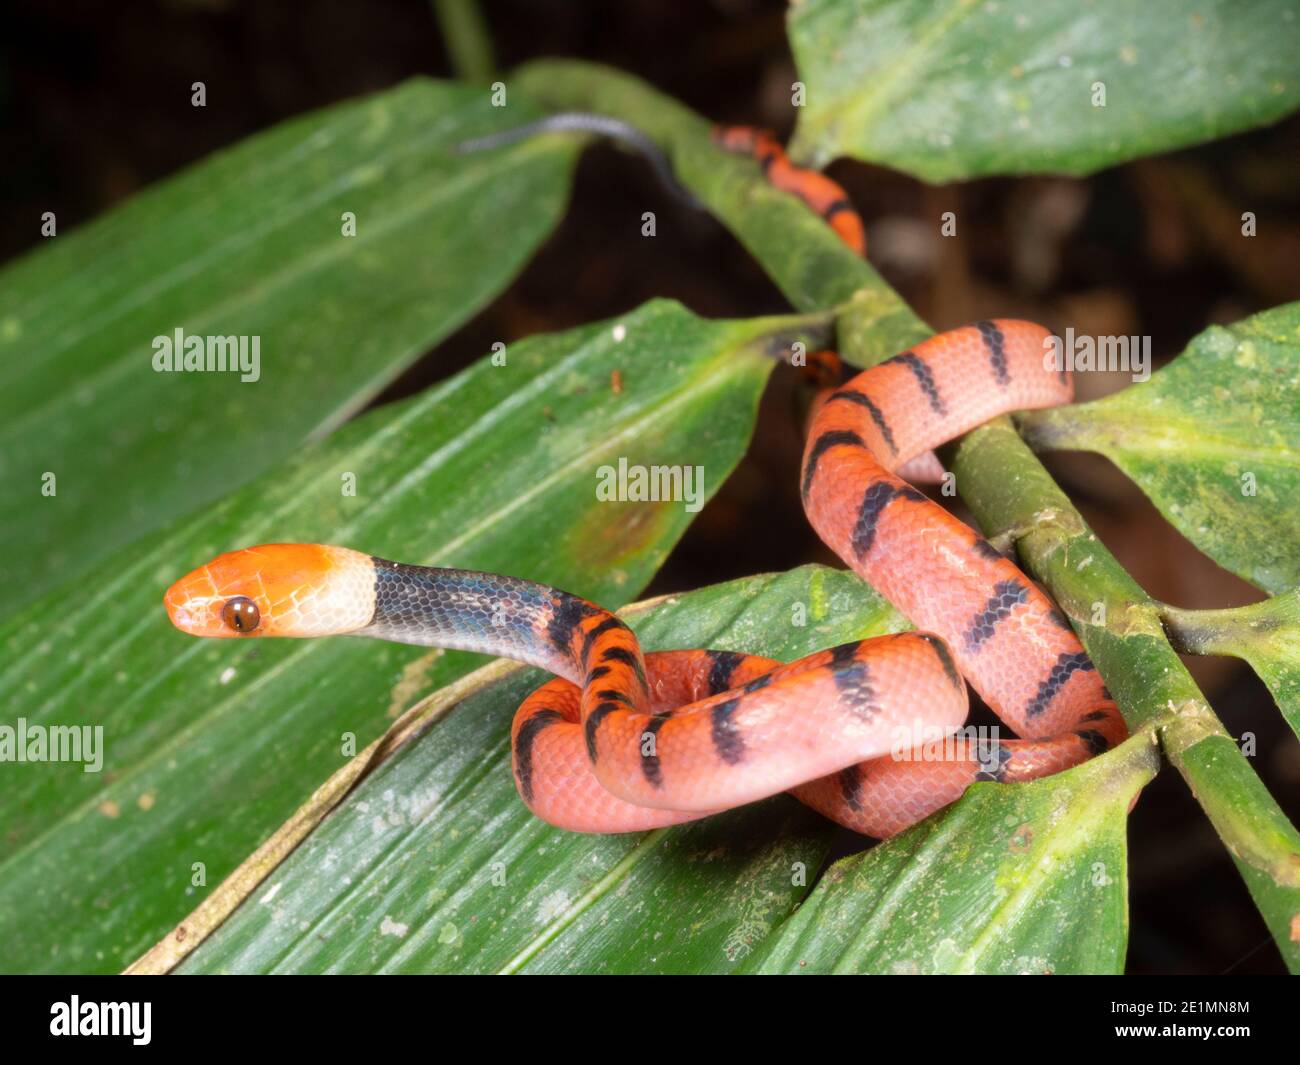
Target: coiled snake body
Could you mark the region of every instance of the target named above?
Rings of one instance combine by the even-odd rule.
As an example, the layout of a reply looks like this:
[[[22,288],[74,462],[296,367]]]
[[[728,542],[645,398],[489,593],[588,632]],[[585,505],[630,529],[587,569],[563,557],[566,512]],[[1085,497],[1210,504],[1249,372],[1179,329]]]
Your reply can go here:
[[[1067,403],[1073,391],[1068,375],[1043,367],[1045,329],[1027,322],[994,319],[945,333],[854,377],[825,395],[813,418],[803,459],[802,494],[809,521],[846,564],[908,616],[920,630],[838,646],[788,664],[733,651],[642,652],[632,631],[610,611],[556,589],[503,575],[398,564],[342,547],[275,543],[226,553],[175,582],[164,598],[172,623],[193,635],[223,637],[360,635],[413,644],[480,651],[538,666],[556,675],[520,705],[512,727],[513,770],[521,799],[540,817],[565,829],[593,832],[632,831],[680,823],[786,790],[839,823],[870,836],[889,837],[956,799],[973,780],[1020,781],[1059,771],[1109,748],[1127,735],[1122,719],[1068,623],[1042,591],[984,539],[898,476],[897,469],[934,469],[930,449],[1004,412]],[[862,225],[823,175],[793,167],[770,138],[722,131],[718,143],[757,153],[765,170],[797,194],[801,175],[816,174],[808,199],[852,245]],[[966,680],[1021,740],[957,740],[929,761],[911,752],[962,727],[968,711]]]

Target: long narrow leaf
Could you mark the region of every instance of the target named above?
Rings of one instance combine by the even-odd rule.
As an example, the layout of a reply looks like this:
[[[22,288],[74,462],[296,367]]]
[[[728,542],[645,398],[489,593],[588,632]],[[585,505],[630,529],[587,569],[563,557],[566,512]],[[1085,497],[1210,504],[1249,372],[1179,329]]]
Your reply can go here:
[[[616,607],[643,587],[693,516],[688,500],[600,501],[598,467],[620,461],[702,467],[701,500],[714,492],[744,452],[771,359],[753,351],[799,325],[798,319],[704,322],[673,303],[657,302],[613,322],[530,340],[508,349],[505,366],[486,359],[422,396],[368,415],[198,515],[108,560],[74,588],[47,596],[0,627],[0,690],[5,691],[4,723],[13,726],[102,725],[103,771],[85,772],[79,763],[4,764],[0,808],[0,969],[47,971],[118,970],[185,914],[327,777],[422,695],[469,669],[475,658],[367,640],[201,641],[170,628],[160,598],[170,581],[224,549],[268,541],[333,541],[404,561],[497,570],[552,583]]]
[[[545,677],[531,669],[465,700],[363,784],[180,971],[409,972],[707,972],[732,970],[775,928],[809,889],[826,854],[833,827],[785,796],[677,829],[627,836],[590,836],[558,831],[534,819],[516,795],[509,764],[509,723],[517,704]],[[750,651],[788,659],[829,645],[905,627],[903,619],[851,574],[809,567],[781,575],[748,578],[686,594],[630,619],[647,648],[707,647]]]
[[[565,203],[575,146],[556,137],[484,155],[454,155],[448,150],[462,140],[533,113],[522,103],[507,116],[491,106],[486,91],[419,79],[379,95],[287,122],[187,170],[76,232],[61,235],[0,274],[0,600],[11,608],[86,571],[116,548],[271,468],[298,444],[341,423],[408,365],[502,290],[554,226]],[[182,338],[244,338],[245,372],[157,372],[155,365],[179,331]]]
[[[1204,0],[1196,4],[1118,0],[806,0],[791,7],[789,33],[805,94],[793,151],[821,165],[840,154],[882,163],[934,182],[1000,173],[1055,172],[1083,174],[1139,156],[1161,152],[1274,121],[1300,105],[1300,83],[1293,61],[1300,47],[1300,17],[1289,0]]]

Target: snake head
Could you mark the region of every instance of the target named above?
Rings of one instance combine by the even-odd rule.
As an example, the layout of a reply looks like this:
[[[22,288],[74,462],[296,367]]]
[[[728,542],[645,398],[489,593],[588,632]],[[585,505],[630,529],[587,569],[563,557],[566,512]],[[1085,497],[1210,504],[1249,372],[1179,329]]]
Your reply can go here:
[[[345,548],[313,544],[266,544],[225,553],[176,581],[166,592],[163,603],[174,626],[194,636],[228,638],[258,636],[310,637],[351,633],[370,624],[374,610],[374,569],[371,557]]]

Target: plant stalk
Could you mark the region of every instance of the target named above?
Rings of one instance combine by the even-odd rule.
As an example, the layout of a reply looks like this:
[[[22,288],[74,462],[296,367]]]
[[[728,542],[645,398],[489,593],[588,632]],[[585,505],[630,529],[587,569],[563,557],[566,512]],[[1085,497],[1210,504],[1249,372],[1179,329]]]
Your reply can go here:
[[[1098,539],[1017,432],[1010,418],[1002,417],[970,433],[944,450],[962,496],[987,534],[1016,542],[1022,562],[1057,598],[1112,691],[1132,731],[1155,730],[1168,760],[1182,775],[1228,849],[1290,969],[1300,972],[1300,837],[1218,719],[1169,642],[1162,621],[1162,606],[1149,597]],[[768,186],[754,162],[724,153],[711,144],[707,121],[629,75],[584,61],[538,60],[517,69],[510,82],[541,106],[558,110],[587,110],[612,115],[639,127],[662,147],[682,180],[741,241],[800,312],[837,307],[841,353],[853,364],[869,366],[933,334],[869,264],[846,249],[823,222],[797,200]]]

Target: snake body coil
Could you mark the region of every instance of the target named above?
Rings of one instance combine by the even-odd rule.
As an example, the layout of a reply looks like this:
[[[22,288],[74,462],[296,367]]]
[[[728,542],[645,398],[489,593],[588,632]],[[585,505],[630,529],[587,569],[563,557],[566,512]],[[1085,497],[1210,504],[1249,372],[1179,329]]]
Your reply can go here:
[[[307,544],[272,544],[226,553],[177,581],[164,596],[170,619],[182,631],[212,637],[355,635],[499,655],[540,667],[556,675],[519,706],[512,729],[513,769],[520,797],[539,817],[566,829],[596,832],[633,831],[683,822],[786,790],[842,825],[873,836],[889,837],[956,799],[974,780],[1021,781],[1060,771],[1105,750],[1126,737],[1123,720],[1070,626],[1042,591],[989,543],[897,475],[936,472],[931,449],[1005,412],[1066,403],[1073,393],[1069,376],[1043,366],[1046,329],[1023,321],[990,320],[945,333],[843,382],[836,364],[811,424],[802,465],[802,498],[812,526],[844,561],[922,630],[842,645],[787,664],[734,651],[698,650],[644,654],[631,630],[612,613],[566,592],[512,577],[394,563],[346,548]],[[773,182],[805,199],[853,248],[863,247],[862,225],[838,186],[815,172],[794,167],[769,135],[723,129],[716,138],[724,147],[752,152]],[[934,740],[958,732],[968,711],[966,680],[1022,739],[955,740],[927,759]]]

